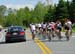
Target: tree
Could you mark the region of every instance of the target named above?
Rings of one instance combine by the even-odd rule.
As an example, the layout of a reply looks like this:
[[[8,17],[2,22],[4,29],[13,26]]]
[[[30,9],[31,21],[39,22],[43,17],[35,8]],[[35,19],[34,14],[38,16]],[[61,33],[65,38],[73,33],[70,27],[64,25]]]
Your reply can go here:
[[[17,25],[17,21],[16,16],[14,13],[12,13],[8,14],[8,16],[6,18],[6,25],[5,26]]]
[[[2,5],[0,7],[0,24],[3,25],[4,25],[5,21],[5,19],[4,15],[6,11],[7,7],[6,9],[6,6]]]
[[[44,17],[44,21],[46,22],[51,21],[55,21],[54,14],[55,10],[55,6],[50,5],[48,11],[48,12]]]
[[[5,7],[7,6],[1,5],[0,8],[0,18],[2,15],[3,17],[5,13],[7,8]]]
[[[56,19],[64,20],[62,19],[67,18],[69,17],[67,6],[65,1],[63,0],[59,0],[59,4],[57,5],[55,15]]]
[[[37,22],[42,22],[44,18],[44,16],[47,12],[47,10],[45,6],[45,5],[40,2],[35,6],[33,13],[32,14],[32,18],[36,18]]]
[[[28,26],[28,25],[30,22],[31,15],[30,11],[28,7],[24,7],[26,8],[21,8],[21,9],[17,11],[17,16],[18,24],[24,26],[22,25],[27,26]]]
[[[70,19],[73,20],[71,21],[75,23],[75,0],[72,0],[72,2],[70,6],[70,10],[69,15],[70,13]]]

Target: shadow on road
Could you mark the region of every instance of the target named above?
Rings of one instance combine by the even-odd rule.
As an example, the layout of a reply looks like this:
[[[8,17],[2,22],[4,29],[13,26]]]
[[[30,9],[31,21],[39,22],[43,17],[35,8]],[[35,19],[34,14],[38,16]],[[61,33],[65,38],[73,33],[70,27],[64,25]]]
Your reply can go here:
[[[20,43],[25,42],[34,41],[32,39],[28,39],[25,41],[18,41],[6,42],[0,42],[0,44],[9,44]]]
[[[37,39],[40,40],[42,42],[67,42],[67,40],[53,40],[49,41],[44,39]],[[20,43],[24,42],[26,41],[15,41],[11,42],[6,42],[8,43],[4,42],[0,42],[0,44],[9,44]],[[34,41],[34,43],[36,42],[33,40],[31,39],[27,39],[26,42],[27,42]],[[40,41],[36,41],[38,44],[39,42]],[[35,38],[35,40],[36,40],[36,39]]]
[[[45,40],[41,40],[41,42],[67,42],[67,40],[50,40],[52,41]]]
[[[12,42],[6,42],[8,43],[4,42],[0,42],[0,44],[10,44],[19,43],[26,42],[24,41],[15,41],[17,42],[14,41]]]
[[[0,44],[5,44],[5,42],[0,42]]]

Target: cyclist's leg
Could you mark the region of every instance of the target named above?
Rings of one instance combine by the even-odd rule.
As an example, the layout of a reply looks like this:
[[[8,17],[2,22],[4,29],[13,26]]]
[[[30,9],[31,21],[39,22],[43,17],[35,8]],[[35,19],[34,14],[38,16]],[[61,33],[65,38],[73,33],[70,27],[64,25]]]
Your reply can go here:
[[[59,39],[63,38],[61,36],[61,30],[63,29],[59,28],[58,31],[58,35]]]
[[[68,35],[68,40],[70,40],[71,32],[71,30],[69,28]]]
[[[52,29],[52,34],[51,32],[53,39],[55,36],[55,29]]]
[[[59,29],[57,29],[56,32],[57,37],[60,39],[61,39],[61,35],[60,37],[61,34]]]
[[[32,31],[32,33],[32,39],[34,39],[33,37],[34,35]]]
[[[36,33],[38,33],[38,27],[36,27]]]
[[[41,36],[42,32],[42,28],[40,27],[39,33]]]
[[[68,41],[69,39],[69,30],[66,31],[66,37]]]
[[[65,34],[67,42],[69,39],[69,29],[65,29]]]
[[[58,35],[59,31],[60,30],[56,29],[56,33],[57,37],[59,37],[59,33]]]
[[[43,29],[43,36],[45,40],[46,38],[46,31],[47,30]]]
[[[35,30],[33,30],[32,34],[32,38],[34,41],[35,35]]]
[[[51,30],[49,28],[47,36],[50,42],[51,40]]]

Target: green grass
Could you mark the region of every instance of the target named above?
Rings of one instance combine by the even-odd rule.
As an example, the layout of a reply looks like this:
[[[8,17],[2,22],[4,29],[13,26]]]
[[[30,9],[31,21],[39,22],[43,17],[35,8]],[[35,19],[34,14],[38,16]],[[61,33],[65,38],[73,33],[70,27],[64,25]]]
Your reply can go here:
[[[72,32],[75,33],[75,28],[74,29],[73,27]]]

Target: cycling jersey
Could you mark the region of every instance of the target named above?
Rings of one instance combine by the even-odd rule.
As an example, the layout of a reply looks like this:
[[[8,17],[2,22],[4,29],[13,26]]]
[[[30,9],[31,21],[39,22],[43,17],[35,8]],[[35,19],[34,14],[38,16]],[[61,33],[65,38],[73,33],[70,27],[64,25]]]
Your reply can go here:
[[[41,24],[38,24],[38,27],[42,27]]]
[[[47,26],[47,29],[51,29],[51,24],[50,22]]]
[[[65,23],[65,29],[68,29],[66,30],[72,29],[71,25],[72,27],[72,23],[73,22],[69,21]]]
[[[55,28],[55,25],[53,24],[51,24],[51,28]]]
[[[51,31],[51,24],[50,22],[47,26],[47,31]]]
[[[56,29],[60,30],[61,32],[62,28],[62,24],[60,23],[56,23]]]
[[[47,25],[45,23],[44,25],[43,23],[42,28],[45,29]]]
[[[35,25],[31,25],[31,30],[32,32],[36,30],[36,26]]]
[[[38,28],[38,24],[34,25],[37,27],[35,28]]]
[[[44,32],[45,30],[46,32],[47,24],[42,24],[42,28]]]

